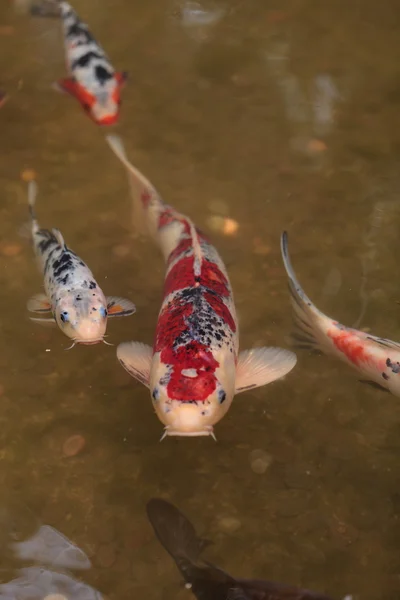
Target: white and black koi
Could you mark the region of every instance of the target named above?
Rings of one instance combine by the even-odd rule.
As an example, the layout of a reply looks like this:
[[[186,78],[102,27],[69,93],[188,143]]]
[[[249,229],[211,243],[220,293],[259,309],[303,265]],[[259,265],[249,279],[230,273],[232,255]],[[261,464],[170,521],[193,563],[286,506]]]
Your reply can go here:
[[[37,182],[30,181],[28,191],[28,195],[31,218],[31,227],[34,248],[40,270],[43,272],[45,293],[33,296],[28,303],[28,310],[44,316],[31,319],[45,325],[57,324],[64,334],[76,343],[87,344],[94,344],[104,341],[108,318],[112,317],[132,315],[135,311],[135,306],[131,301],[115,297],[105,297],[88,266],[67,246],[60,231],[56,229],[48,230],[40,228],[34,212],[34,208],[37,192]]]
[[[373,336],[365,332],[350,328],[343,325],[320,312],[305,294],[297,279],[290,261],[288,250],[288,234],[284,232],[281,238],[281,250],[284,264],[289,280],[289,286],[295,322],[296,330],[293,334],[293,340],[296,347],[332,355],[347,363],[368,378],[362,381],[382,390],[390,392],[396,396],[400,396],[400,344],[387,339]]]
[[[89,30],[88,25],[82,22],[70,4],[64,0],[60,0],[56,3],[47,1],[47,7],[46,2],[35,6],[31,9],[33,14],[42,16],[46,15],[53,16],[56,5],[63,22],[64,41],[66,57],[66,64],[70,77],[59,80],[56,85],[59,90],[75,96],[89,116],[99,125],[111,125],[116,123],[119,117],[121,101],[121,89],[127,78],[127,72],[116,72],[103,49],[94,38]]]
[[[134,203],[144,214],[149,230],[159,245],[167,265],[163,301],[158,319],[153,349],[149,346],[135,342],[120,344],[117,350],[118,359],[127,371],[150,389],[155,411],[165,427],[165,435],[196,436],[213,434],[213,426],[227,413],[235,394],[267,384],[286,375],[296,365],[295,353],[278,348],[258,348],[238,353],[238,325],[230,282],[222,260],[205,235],[197,229],[191,220],[165,204],[149,181],[128,162],[120,137],[107,135],[107,141],[128,172]]]

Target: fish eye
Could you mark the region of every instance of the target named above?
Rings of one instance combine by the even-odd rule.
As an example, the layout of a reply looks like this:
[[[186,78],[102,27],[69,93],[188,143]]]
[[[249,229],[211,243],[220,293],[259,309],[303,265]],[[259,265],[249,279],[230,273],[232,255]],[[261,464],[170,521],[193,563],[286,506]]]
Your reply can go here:
[[[60,316],[61,321],[65,323],[66,322],[68,321],[68,313],[69,312],[65,311],[61,313]]]
[[[152,397],[154,401],[158,401],[159,399],[160,393],[158,388],[154,388],[154,389],[152,393]]]
[[[225,401],[226,397],[226,394],[224,390],[219,390],[218,395],[218,399],[220,404],[221,404]]]

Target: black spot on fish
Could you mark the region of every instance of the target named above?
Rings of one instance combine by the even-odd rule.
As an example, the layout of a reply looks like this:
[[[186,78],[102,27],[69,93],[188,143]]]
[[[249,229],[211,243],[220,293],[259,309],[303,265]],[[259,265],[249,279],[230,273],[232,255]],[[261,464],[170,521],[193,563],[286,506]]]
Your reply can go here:
[[[73,264],[71,255],[67,252],[64,252],[59,259],[55,261],[53,265],[54,273],[54,278],[59,279],[62,274],[67,270],[73,268]]]
[[[84,54],[78,59],[77,59],[72,63],[71,67],[72,71],[78,67],[85,67],[89,64],[92,59],[102,59],[103,55],[96,52],[90,51],[88,51],[88,52]]]
[[[99,83],[104,83],[109,80],[113,78],[113,73],[110,73],[105,67],[101,65],[97,65],[95,68],[95,72],[96,78],[101,82]]]
[[[386,373],[382,372],[382,376],[385,380],[389,380],[389,377]]]
[[[62,285],[66,285],[68,282],[69,276],[68,272],[61,280],[60,278],[60,282]]]
[[[96,289],[97,286],[96,282],[92,281],[90,281],[89,285],[89,289]]]

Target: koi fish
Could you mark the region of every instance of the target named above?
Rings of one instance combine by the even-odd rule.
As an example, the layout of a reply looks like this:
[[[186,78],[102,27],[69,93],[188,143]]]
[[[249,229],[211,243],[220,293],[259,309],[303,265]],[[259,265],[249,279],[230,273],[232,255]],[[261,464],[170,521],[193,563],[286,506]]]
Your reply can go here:
[[[284,264],[289,280],[289,286],[295,322],[295,331],[292,337],[297,347],[335,356],[357,370],[369,379],[361,381],[400,397],[400,344],[387,339],[373,336],[366,333],[343,325],[320,312],[303,291],[295,275],[288,253],[288,234],[284,231],[281,238],[281,250]]]
[[[71,250],[67,246],[60,231],[56,229],[48,230],[40,228],[35,213],[34,207],[37,194],[37,182],[31,181],[28,188],[28,197],[31,220],[31,227],[34,249],[38,264],[44,275],[44,282],[45,294],[37,294],[30,299],[27,306],[29,311],[43,315],[50,313],[53,316],[43,316],[30,319],[45,325],[58,325],[65,335],[73,340],[73,344],[96,344],[104,340],[108,318],[131,315],[136,311],[135,306],[131,301],[116,297],[105,297],[88,266]]]
[[[68,93],[77,98],[83,108],[97,125],[112,125],[118,121],[121,102],[121,89],[127,78],[127,72],[116,72],[111,64],[107,55],[91,34],[87,24],[83,23],[69,3],[64,0],[58,0],[58,12],[61,16],[63,24],[66,64],[70,77],[59,80],[54,86],[60,91]],[[54,8],[56,4],[47,0],[48,9],[45,4],[32,7],[32,14],[44,16],[54,16]]]
[[[166,551],[171,555],[186,583],[198,600],[331,600],[328,596],[308,590],[264,580],[235,578],[207,561],[199,561],[203,549],[213,543],[208,540],[199,538],[192,523],[172,504],[162,499],[154,498],[147,503],[147,514],[150,522],[159,541]]]
[[[158,318],[153,348],[135,341],[118,345],[117,356],[123,367],[140,382],[149,388],[156,413],[165,427],[164,436],[214,436],[213,427],[228,411],[234,395],[269,383],[286,375],[296,365],[295,353],[278,348],[258,348],[238,353],[238,326],[231,287],[225,267],[218,253],[203,233],[197,229],[191,220],[163,202],[153,185],[127,160],[121,138],[107,135],[109,145],[128,171],[134,202],[138,211],[142,210],[150,232],[159,245],[167,265],[164,287],[164,298]]]

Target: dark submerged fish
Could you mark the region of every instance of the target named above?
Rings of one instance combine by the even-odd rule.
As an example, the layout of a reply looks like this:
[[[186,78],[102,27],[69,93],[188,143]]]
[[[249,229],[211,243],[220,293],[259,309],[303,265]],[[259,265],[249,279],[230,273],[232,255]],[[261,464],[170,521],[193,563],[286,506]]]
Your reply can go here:
[[[192,524],[179,510],[170,503],[162,499],[150,499],[147,505],[147,515],[159,541],[174,560],[186,583],[191,586],[192,591],[198,600],[332,600],[332,598],[323,594],[278,583],[263,580],[235,578],[207,561],[198,561],[199,557],[203,549],[212,542],[199,538]]]

